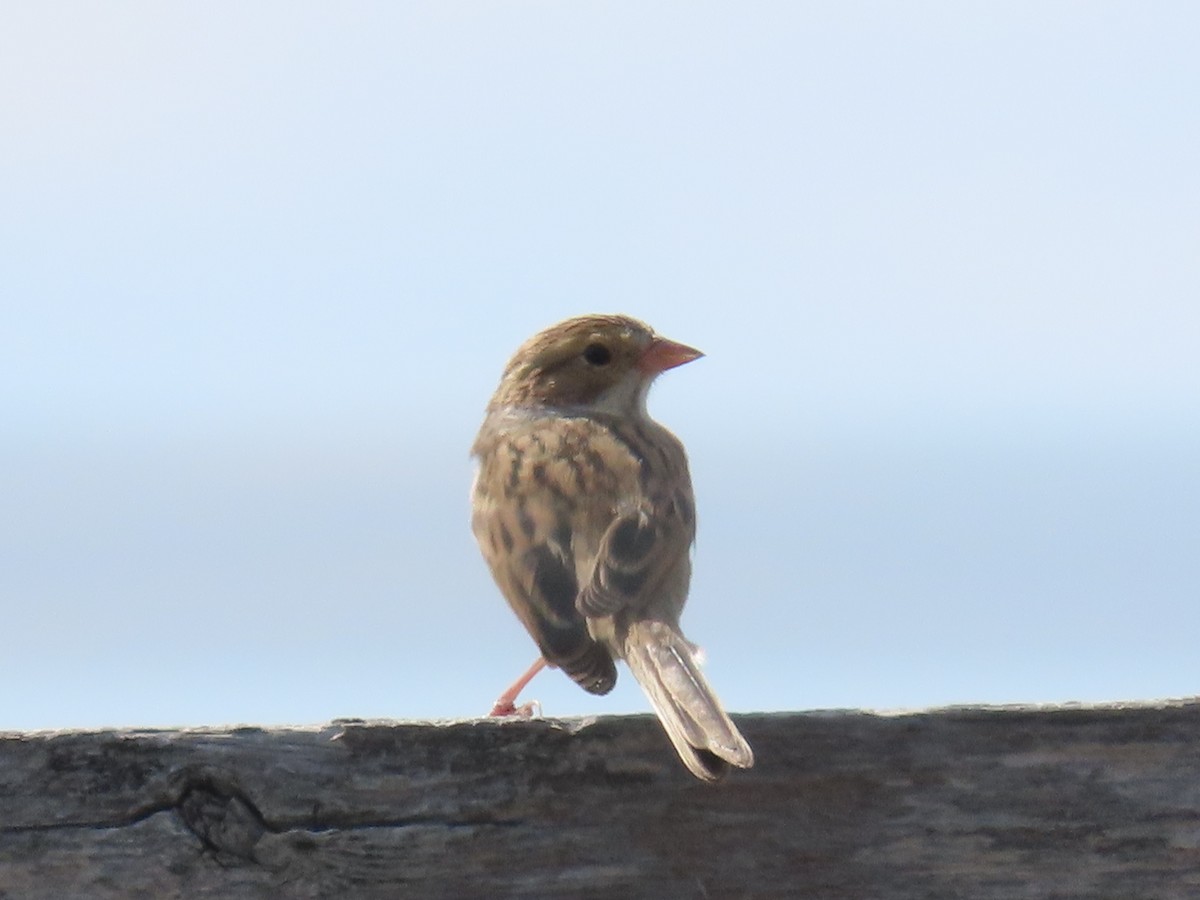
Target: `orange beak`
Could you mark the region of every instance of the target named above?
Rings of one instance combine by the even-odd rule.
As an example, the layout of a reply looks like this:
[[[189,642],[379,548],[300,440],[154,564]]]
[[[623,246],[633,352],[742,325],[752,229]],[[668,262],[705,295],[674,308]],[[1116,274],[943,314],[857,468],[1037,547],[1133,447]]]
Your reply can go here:
[[[656,375],[667,370],[690,362],[703,356],[702,352],[691,347],[662,338],[655,338],[648,348],[644,351],[638,362],[638,368],[647,375]]]

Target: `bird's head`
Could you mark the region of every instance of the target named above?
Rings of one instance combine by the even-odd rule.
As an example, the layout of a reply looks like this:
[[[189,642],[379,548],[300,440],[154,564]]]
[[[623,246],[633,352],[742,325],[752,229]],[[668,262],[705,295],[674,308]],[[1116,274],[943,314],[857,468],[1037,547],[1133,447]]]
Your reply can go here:
[[[490,407],[530,407],[577,408],[631,415],[644,411],[645,397],[651,383],[661,372],[696,359],[703,355],[699,350],[659,337],[644,323],[623,315],[586,315],[565,320],[533,336],[519,348],[508,363]]]

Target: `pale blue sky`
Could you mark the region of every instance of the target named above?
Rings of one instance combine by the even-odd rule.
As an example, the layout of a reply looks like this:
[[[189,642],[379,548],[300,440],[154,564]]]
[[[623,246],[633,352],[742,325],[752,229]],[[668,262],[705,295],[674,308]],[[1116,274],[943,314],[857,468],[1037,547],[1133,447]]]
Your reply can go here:
[[[114,3],[13,4],[0,28],[0,509],[0,727],[320,722],[336,716],[455,716],[479,713],[532,658],[532,646],[490,582],[467,529],[468,447],[504,360],[527,334],[570,314],[625,311],[709,355],[661,380],[650,406],[690,447],[701,529],[686,631],[707,650],[710,679],[733,710],[1148,698],[1200,694],[1200,112],[1200,7],[1187,3]],[[548,715],[646,710],[628,674],[609,698],[592,698],[554,672],[533,686]]]

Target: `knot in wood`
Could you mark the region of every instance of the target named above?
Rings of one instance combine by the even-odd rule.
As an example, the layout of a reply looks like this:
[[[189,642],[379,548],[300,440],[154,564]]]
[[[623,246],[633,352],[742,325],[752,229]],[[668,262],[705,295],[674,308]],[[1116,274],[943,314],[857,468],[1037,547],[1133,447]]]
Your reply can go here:
[[[255,862],[255,845],[269,829],[254,803],[230,781],[211,775],[194,776],[185,784],[176,806],[176,811],[185,825],[201,842],[205,849],[211,852],[223,863]]]

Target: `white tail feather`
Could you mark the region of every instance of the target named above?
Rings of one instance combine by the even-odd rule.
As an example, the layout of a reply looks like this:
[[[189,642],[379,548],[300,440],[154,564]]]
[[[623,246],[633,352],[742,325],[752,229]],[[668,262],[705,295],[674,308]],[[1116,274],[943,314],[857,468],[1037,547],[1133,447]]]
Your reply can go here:
[[[631,671],[643,689],[682,760],[692,773],[705,780],[715,780],[723,775],[728,765],[747,768],[754,764],[753,752],[727,714],[700,671],[692,646],[674,629],[660,621],[640,621],[630,625],[625,644],[625,659]],[[704,755],[705,751],[716,759]]]

